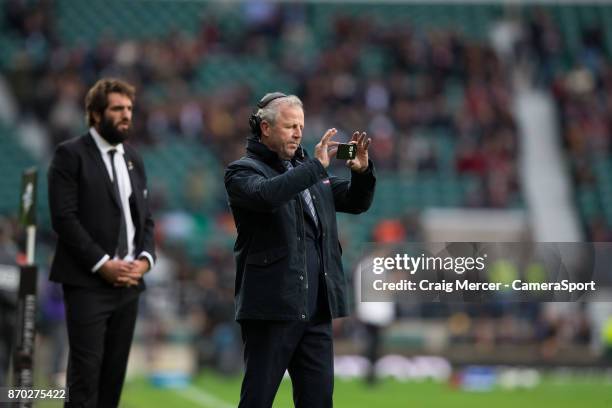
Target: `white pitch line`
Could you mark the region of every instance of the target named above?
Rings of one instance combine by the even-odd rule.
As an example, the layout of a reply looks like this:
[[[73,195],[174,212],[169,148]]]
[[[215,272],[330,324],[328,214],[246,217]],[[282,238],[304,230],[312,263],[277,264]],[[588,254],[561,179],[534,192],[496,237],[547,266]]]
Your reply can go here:
[[[198,404],[203,407],[218,408],[234,408],[234,406],[222,400],[207,392],[193,386],[189,386],[185,389],[177,390],[177,394]]]

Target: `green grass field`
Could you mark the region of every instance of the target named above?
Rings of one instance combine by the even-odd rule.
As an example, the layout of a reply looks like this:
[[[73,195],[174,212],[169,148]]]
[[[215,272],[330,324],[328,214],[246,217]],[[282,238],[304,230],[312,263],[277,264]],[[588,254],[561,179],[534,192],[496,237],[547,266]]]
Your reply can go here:
[[[392,380],[385,380],[374,388],[366,387],[360,380],[335,380],[334,407],[339,408],[375,407],[380,408],[430,407],[509,408],[560,408],[571,407],[608,408],[612,407],[612,384],[609,378],[605,380],[597,377],[582,378],[574,376],[566,379],[556,378],[546,378],[535,388],[528,390],[496,390],[489,392],[470,392],[451,389],[448,385],[431,382],[412,382],[402,383]],[[239,397],[240,377],[225,378],[208,373],[197,378],[193,385],[186,389],[171,390],[154,388],[144,379],[133,381],[126,386],[122,401],[123,408],[155,407],[190,408],[195,407],[224,408],[235,407]],[[284,380],[277,396],[274,407],[279,408],[293,407],[291,396],[291,385],[289,380]]]
[[[414,408],[466,407],[471,408],[568,408],[582,407],[595,408],[612,408],[612,377],[582,377],[574,375],[568,377],[545,377],[539,385],[532,389],[505,390],[499,389],[488,392],[470,392],[453,389],[446,384],[431,382],[410,382],[402,383],[392,380],[384,380],[373,388],[365,386],[360,380],[335,380],[334,404],[335,408]],[[121,404],[121,408],[148,408],[152,407],[189,408],[201,407],[208,408],[228,408],[237,406],[241,377],[226,378],[209,372],[196,378],[191,386],[181,389],[165,389],[157,388],[144,378],[129,381],[125,386]],[[291,384],[289,380],[283,380],[273,408],[288,408],[293,407],[291,396]],[[58,408],[62,405],[44,402],[35,405],[44,408]]]

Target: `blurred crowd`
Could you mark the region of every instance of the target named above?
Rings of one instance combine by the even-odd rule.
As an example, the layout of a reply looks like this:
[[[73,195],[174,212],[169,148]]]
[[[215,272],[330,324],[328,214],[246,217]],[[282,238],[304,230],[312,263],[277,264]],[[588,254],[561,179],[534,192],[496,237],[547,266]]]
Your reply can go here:
[[[518,57],[531,61],[534,84],[552,94],[556,103],[560,138],[565,149],[568,166],[573,179],[576,208],[582,218],[586,239],[590,241],[612,241],[612,181],[606,175],[612,168],[610,160],[612,153],[612,123],[609,118],[612,111],[612,65],[610,61],[612,46],[609,30],[605,25],[606,6],[591,5],[590,18],[585,18],[586,12],[581,10],[571,25],[564,23],[559,10],[536,7],[526,16],[522,38],[517,44]]]
[[[609,211],[612,197],[609,192],[612,187],[612,181],[607,175],[609,171],[608,164],[612,155],[612,65],[603,40],[603,32],[600,26],[585,30],[582,34],[582,47],[575,57],[574,64],[568,72],[556,73],[550,85],[557,102],[562,137],[570,160],[577,195],[586,194],[590,191],[596,192],[594,203],[591,207],[583,209],[583,214],[587,236],[591,241],[612,241],[612,215]],[[603,171],[596,168],[597,163],[604,166]]]
[[[294,89],[279,89],[302,97],[306,114],[305,145],[312,146],[329,126],[340,128],[344,139],[355,129],[365,130],[373,140],[371,155],[379,170],[414,176],[439,173],[441,165],[438,136],[449,138],[454,146],[452,173],[475,176],[479,188],[465,195],[463,206],[508,208],[521,193],[517,175],[517,127],[511,111],[511,86],[504,65],[487,41],[470,39],[454,28],[419,28],[406,24],[381,24],[365,17],[340,13],[331,20],[329,38],[319,44],[311,27],[310,4],[247,2],[239,4],[244,20],[240,34],[229,36],[215,15],[203,16],[195,34],[176,29],[156,38],[120,40],[108,31],[94,43],[65,44],[59,36],[53,0],[28,1],[10,0],[3,2],[5,31],[21,40],[21,46],[1,68],[18,108],[16,121],[36,123],[27,144],[42,158],[49,157],[55,145],[84,132],[84,92],[101,76],[119,76],[137,86],[133,144],[163,148],[177,140],[197,141],[219,159],[219,175],[223,166],[243,154],[248,128],[247,119],[259,95],[249,82],[237,81],[204,91],[195,85],[200,67],[212,58],[249,56],[272,61],[278,70],[293,80]],[[180,315],[188,320],[199,343],[200,363],[226,367],[227,371],[239,365],[230,356],[241,346],[233,319],[233,259],[230,247],[203,248],[206,262],[192,262],[180,246],[168,240],[160,240],[160,262],[149,279],[149,292],[142,312],[152,324],[143,329],[147,339],[166,336],[173,319]],[[588,167],[589,158],[582,155],[583,150],[609,148],[611,70],[596,40],[584,52],[585,66],[552,83],[563,112],[563,134],[572,153]],[[543,13],[530,24],[530,45],[544,68],[561,46],[552,21]],[[479,342],[498,330],[500,339],[516,318],[510,313],[507,320],[476,320],[472,335],[459,331],[458,338]],[[161,237],[171,237],[185,220],[169,209],[163,199],[153,200]],[[395,240],[411,236],[414,223],[389,220],[379,223],[372,232],[373,240],[391,234]],[[543,334],[552,323],[547,320],[533,327],[529,341],[541,341],[551,336]],[[218,207],[215,216],[231,224],[227,207]],[[448,320],[450,325],[461,328],[465,313]],[[51,297],[46,307],[57,319],[61,319]],[[53,234],[42,231],[47,246],[53,246]],[[577,172],[578,182],[588,182],[588,175]],[[609,229],[602,233],[593,237],[611,237]],[[593,137],[581,138],[587,128]],[[548,80],[553,77],[547,70],[542,76]],[[585,339],[579,330],[576,338]]]
[[[25,1],[8,1],[5,5],[9,29],[23,38],[24,47],[14,55],[5,73],[23,116],[32,115],[45,125],[46,133],[40,142],[49,151],[55,144],[72,137],[83,129],[83,96],[88,86],[101,76],[117,75],[136,84],[139,98],[136,106],[134,143],[151,144],[171,143],[174,138],[188,138],[201,142],[225,164],[242,155],[248,130],[246,119],[260,95],[254,94],[253,84],[237,81],[203,93],[194,85],[199,67],[216,56],[252,57],[273,61],[279,71],[295,80],[295,89],[290,89],[304,100],[306,115],[306,142],[314,144],[327,128],[334,126],[343,130],[345,138],[355,129],[367,130],[374,141],[372,154],[379,169],[410,172],[435,171],[439,168],[438,142],[423,130],[439,129],[451,136],[456,145],[455,169],[459,174],[474,174],[482,181],[482,190],[465,205],[503,208],[518,191],[516,171],[516,127],[510,108],[510,89],[503,67],[492,48],[487,43],[467,39],[459,31],[448,28],[418,29],[406,24],[383,25],[371,21],[365,16],[338,16],[333,19],[329,39],[312,53],[295,53],[315,41],[309,24],[308,5],[257,2],[244,4],[244,30],[238,35],[226,36],[215,17],[203,17],[198,32],[192,35],[176,30],[160,38],[120,41],[109,33],[90,45],[67,46],[57,37],[52,2],[42,1],[24,7]]]

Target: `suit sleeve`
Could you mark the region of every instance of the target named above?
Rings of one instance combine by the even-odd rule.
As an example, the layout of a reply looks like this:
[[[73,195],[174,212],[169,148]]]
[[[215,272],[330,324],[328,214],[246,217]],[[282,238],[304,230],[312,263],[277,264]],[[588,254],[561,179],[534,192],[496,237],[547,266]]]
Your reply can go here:
[[[151,268],[153,267],[156,260],[155,243],[154,230],[155,226],[152,214],[150,209],[148,197],[145,197],[144,204],[144,209],[145,219],[143,231],[143,236],[142,247],[140,250],[141,253],[136,255],[139,257],[145,253],[145,255],[149,261]],[[143,184],[145,189],[148,189],[147,179],[145,169],[142,161],[139,156],[138,159],[142,170]],[[151,258],[147,257],[147,253]]]
[[[318,159],[309,159],[292,170],[271,178],[267,178],[248,165],[239,161],[231,164],[225,171],[225,184],[230,205],[260,212],[271,212],[290,200],[297,194],[328,176],[327,172]]]
[[[351,179],[349,180],[336,177],[330,177],[330,182],[332,189],[336,211],[357,214],[364,212],[369,209],[373,200],[376,181],[373,162],[369,161],[368,169],[363,173],[351,172]]]
[[[90,269],[100,261],[107,254],[92,238],[80,223],[78,216],[78,200],[79,168],[80,164],[77,155],[66,146],[60,145],[57,149],[51,163],[48,174],[48,195],[52,226],[58,236],[59,241],[68,248],[72,255]]]

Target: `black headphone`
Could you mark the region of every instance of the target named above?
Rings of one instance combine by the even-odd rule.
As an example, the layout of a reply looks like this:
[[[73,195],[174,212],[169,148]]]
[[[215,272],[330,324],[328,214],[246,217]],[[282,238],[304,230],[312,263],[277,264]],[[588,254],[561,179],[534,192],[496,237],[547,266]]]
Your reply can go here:
[[[272,101],[279,98],[286,97],[287,95],[281,92],[275,92],[266,94],[257,104],[256,108],[249,118],[249,124],[252,134],[258,138],[261,138],[261,127],[260,127],[262,119],[258,114],[259,109],[262,109],[268,105]]]

